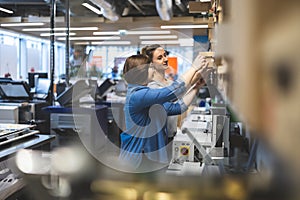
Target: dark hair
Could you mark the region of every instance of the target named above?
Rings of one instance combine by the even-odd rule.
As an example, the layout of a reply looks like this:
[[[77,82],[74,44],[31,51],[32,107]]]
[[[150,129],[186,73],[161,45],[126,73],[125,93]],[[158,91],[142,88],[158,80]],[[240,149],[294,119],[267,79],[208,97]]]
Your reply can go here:
[[[146,46],[142,48],[141,53],[142,54],[149,57],[149,60],[152,61],[153,59],[153,53],[156,49],[161,48],[162,48],[162,46],[158,44],[154,44],[152,45]]]
[[[127,58],[124,65],[123,72],[124,78],[128,83],[133,84],[146,85],[148,82],[148,74],[149,64],[150,62],[147,56],[140,54],[138,55],[133,55]]]

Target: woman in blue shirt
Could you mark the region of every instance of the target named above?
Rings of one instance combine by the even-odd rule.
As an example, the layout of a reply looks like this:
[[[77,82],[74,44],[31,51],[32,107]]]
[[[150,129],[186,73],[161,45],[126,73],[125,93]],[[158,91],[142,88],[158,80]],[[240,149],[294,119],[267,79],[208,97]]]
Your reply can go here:
[[[124,78],[128,84],[128,88],[124,110],[125,116],[126,130],[121,135],[121,150],[119,158],[124,166],[124,171],[135,172],[144,172],[156,170],[166,166],[169,162],[166,147],[167,140],[166,121],[168,115],[177,115],[185,111],[199,89],[200,84],[190,90],[190,92],[183,97],[181,101],[173,102],[181,97],[191,85],[200,80],[201,76],[207,69],[207,64],[204,57],[198,56],[193,63],[191,68],[184,73],[179,79],[173,82],[170,86],[158,89],[152,89],[147,86],[152,76],[152,70],[153,64],[149,64],[149,60],[147,56],[141,55],[134,55],[127,58],[123,68]]]

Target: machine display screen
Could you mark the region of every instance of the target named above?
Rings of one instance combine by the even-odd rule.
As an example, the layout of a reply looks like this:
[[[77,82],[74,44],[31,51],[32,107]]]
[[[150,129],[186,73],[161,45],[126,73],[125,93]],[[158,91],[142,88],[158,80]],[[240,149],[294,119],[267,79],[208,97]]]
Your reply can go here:
[[[79,80],[76,82],[58,96],[56,99],[59,103],[61,106],[65,106],[66,107],[79,104],[79,102],[80,98],[90,93],[90,89],[88,85],[86,84],[85,80]]]
[[[109,91],[110,93],[110,91],[115,84],[115,82],[109,79],[107,79],[97,88],[96,95],[98,95],[100,98],[105,96]]]
[[[39,94],[46,94],[49,92],[51,81],[50,83],[50,79],[44,78],[38,78],[36,86],[36,93]]]
[[[12,100],[15,99],[19,99],[21,100],[30,99],[30,94],[28,84],[27,86],[26,82],[20,81],[1,81],[0,84],[0,94],[3,100],[4,99]]]

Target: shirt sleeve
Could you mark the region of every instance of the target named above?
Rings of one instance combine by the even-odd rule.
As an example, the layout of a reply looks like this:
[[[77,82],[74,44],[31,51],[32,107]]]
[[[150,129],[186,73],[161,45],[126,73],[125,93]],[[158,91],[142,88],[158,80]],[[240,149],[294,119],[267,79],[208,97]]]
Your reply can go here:
[[[152,105],[157,104],[163,104],[169,101],[177,100],[179,98],[183,95],[186,89],[185,84],[182,80],[175,80],[170,86],[158,89],[152,89],[148,87],[146,87],[136,90],[130,97],[130,104],[133,105],[133,109],[135,109],[139,110]]]
[[[164,103],[163,106],[166,111],[168,116],[172,115],[176,115],[180,114],[184,112],[188,109],[188,106],[184,103],[182,99],[179,99],[178,102],[175,103],[169,102]]]

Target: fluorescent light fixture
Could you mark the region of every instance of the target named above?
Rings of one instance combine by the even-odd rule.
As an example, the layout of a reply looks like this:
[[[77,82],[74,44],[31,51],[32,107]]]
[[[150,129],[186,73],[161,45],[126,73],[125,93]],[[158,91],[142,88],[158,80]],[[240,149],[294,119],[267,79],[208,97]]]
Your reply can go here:
[[[104,13],[102,11],[95,7],[87,3],[82,3],[83,6],[89,9],[95,13],[99,15],[102,15]]]
[[[181,38],[177,40],[167,40],[157,41],[159,40],[153,41],[141,41],[141,44],[144,45],[161,44],[170,44],[170,45],[172,44],[182,46],[186,46],[190,47],[194,46],[194,40],[191,38]]]
[[[163,25],[162,24],[161,29],[186,29],[201,28],[208,28],[208,25]]]
[[[98,27],[70,27],[69,30],[72,31],[83,31],[94,30],[98,30]],[[22,29],[22,31],[29,32],[38,32],[51,31],[51,28],[28,28],[26,29]],[[58,28],[54,28],[54,31],[65,31],[68,29],[65,27],[62,27]]]
[[[119,35],[120,34],[119,31],[104,31],[100,32],[93,32],[93,35]]]
[[[169,34],[172,32],[168,31],[126,31],[126,33],[124,34],[129,35],[139,35],[154,34]]]
[[[24,26],[41,26],[45,24],[43,23],[9,23],[5,24],[1,24],[2,27],[9,27]]]
[[[28,31],[33,32],[37,31],[38,32],[51,31],[51,29],[49,28],[24,28],[26,29],[22,29],[22,31]]]
[[[211,0],[200,0],[200,2],[211,2]]]
[[[14,13],[12,12],[14,11],[10,10],[0,7],[0,11],[5,12],[10,14]]]
[[[68,34],[64,32],[59,32],[58,34],[57,32],[52,35],[57,36],[65,36]],[[40,36],[47,36],[45,37],[50,36],[53,34],[49,33],[41,33]],[[69,33],[70,36],[72,36],[76,35],[76,33]]]
[[[157,41],[141,41],[141,44],[144,45],[159,44],[180,44],[178,40],[164,40],[160,41],[156,40]]]
[[[122,35],[126,35],[127,34],[127,30],[119,30],[119,34]]]
[[[132,43],[129,41],[105,41],[101,42],[91,42],[92,45],[129,45]]]
[[[71,37],[68,39],[73,41],[76,40],[120,40],[120,37],[112,36],[114,37]],[[64,37],[62,38],[58,38],[58,40],[65,40],[66,38]]]
[[[94,30],[98,30],[98,27],[70,27],[69,30],[74,31],[81,31]],[[67,28],[57,28],[57,30],[61,29],[62,30],[67,30]],[[56,28],[55,29],[56,31]]]
[[[143,40],[146,39],[177,39],[177,36],[175,35],[157,35],[153,36],[150,35],[146,36],[139,36],[139,39]]]
[[[131,31],[123,30],[120,30],[116,31],[108,31],[94,32],[93,35],[122,35],[120,36],[129,35],[147,35],[147,34],[149,35],[154,34],[152,35],[163,34],[169,34],[172,32],[168,31]]]
[[[91,43],[87,42],[75,42],[74,45],[89,45]]]

